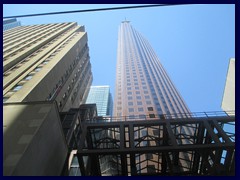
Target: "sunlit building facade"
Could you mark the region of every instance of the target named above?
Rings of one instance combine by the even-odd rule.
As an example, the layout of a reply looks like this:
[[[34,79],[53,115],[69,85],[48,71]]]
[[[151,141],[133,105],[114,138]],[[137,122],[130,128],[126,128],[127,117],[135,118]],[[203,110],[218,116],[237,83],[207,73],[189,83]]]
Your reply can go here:
[[[117,59],[116,81],[116,85],[114,105],[114,116],[136,116],[147,115],[154,119],[158,114],[180,113],[188,113],[189,110],[172,82],[160,62],[149,43],[144,37],[131,26],[129,21],[123,21],[119,28]]]
[[[4,110],[3,121],[4,130],[3,134],[4,140],[4,151],[3,155],[4,175],[43,175],[60,175],[66,163],[66,159],[73,149],[77,149],[75,143],[74,139],[77,134],[80,124],[81,118],[78,111],[80,106],[86,102],[87,96],[93,79],[92,75],[87,35],[84,26],[80,26],[73,22],[61,23],[37,25],[22,26],[3,32],[3,106]],[[96,116],[95,112],[90,114]],[[72,133],[74,129],[76,134]]]
[[[117,58],[116,80],[114,106],[114,116],[123,121],[140,120],[161,120],[175,117],[186,117],[185,114],[190,113],[189,109],[180,95],[161,64],[157,56],[148,41],[137,31],[131,26],[129,21],[123,21],[119,28]],[[135,156],[136,170],[137,173],[154,173],[159,170],[159,166],[162,162],[157,161],[162,158],[160,154],[156,153],[157,154],[148,154]],[[159,130],[150,129],[146,127],[141,127],[143,128],[134,130],[136,131],[135,138],[139,138],[139,143],[134,146],[139,147],[160,146],[162,142],[156,141],[150,143],[151,139],[160,135]],[[186,163],[192,156],[187,152],[182,152],[178,156],[186,161],[179,160],[179,163],[183,166],[179,169],[189,168],[190,164]],[[187,126],[181,126],[176,128],[176,132],[180,137],[182,132],[183,133],[190,135],[194,134],[191,125]],[[182,144],[191,142],[187,141],[179,141],[178,143]],[[132,167],[128,166],[128,173],[132,172]],[[130,164],[130,160],[128,158],[128,164]]]
[[[89,50],[87,40],[87,34],[85,31],[84,26],[79,26],[75,22],[71,23],[61,23],[37,25],[22,26],[3,33],[3,102],[19,102],[42,101],[56,101],[58,105],[59,111],[67,111],[71,108],[78,108],[80,104],[85,103],[92,81],[91,62],[90,64]]]
[[[223,95],[222,102],[221,106],[224,111],[235,111],[235,58],[231,58],[229,62],[227,75],[226,77],[226,81]]]

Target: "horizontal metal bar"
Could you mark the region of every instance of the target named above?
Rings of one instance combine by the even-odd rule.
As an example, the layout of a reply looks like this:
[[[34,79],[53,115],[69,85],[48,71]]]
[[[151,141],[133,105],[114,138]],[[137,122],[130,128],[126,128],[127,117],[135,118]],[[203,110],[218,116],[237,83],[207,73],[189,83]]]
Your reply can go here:
[[[96,154],[100,155],[109,154],[120,154],[139,153],[145,153],[168,152],[172,152],[195,151],[213,150],[222,149],[235,149],[235,143],[231,144],[208,144],[188,145],[180,145],[176,147],[172,146],[161,146],[155,147],[151,146],[149,147],[133,148],[129,147],[131,148],[111,149],[94,149],[78,150],[78,152],[77,153],[81,155],[87,155]]]
[[[208,119],[204,118],[188,118],[170,119],[162,120],[160,119],[156,120],[152,120],[136,121],[138,120],[132,121],[125,121],[107,122],[103,122],[99,121],[95,122],[86,122],[88,121],[83,122],[86,126],[87,127],[91,128],[108,127],[118,127],[121,125],[119,124],[124,124],[126,126],[133,124],[135,128],[135,126],[148,126],[161,125],[165,125],[167,120],[171,125],[173,125],[177,124],[182,125],[191,123],[194,124],[199,123],[204,121],[208,121],[217,120],[217,121],[226,123],[227,122],[235,122],[235,117],[229,117],[225,116],[227,117],[209,117]]]

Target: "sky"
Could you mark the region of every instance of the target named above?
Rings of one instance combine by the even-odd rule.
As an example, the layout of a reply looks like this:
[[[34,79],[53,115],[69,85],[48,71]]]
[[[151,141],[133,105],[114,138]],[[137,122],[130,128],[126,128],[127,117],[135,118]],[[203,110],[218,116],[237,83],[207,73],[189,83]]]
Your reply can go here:
[[[229,60],[231,58],[235,58],[235,5],[231,4],[194,4],[190,5],[185,5],[121,10],[67,14],[18,18],[22,25],[42,24],[64,22],[76,22],[80,25],[84,25],[88,35],[88,43],[90,51],[90,60],[92,65],[93,79],[93,85],[110,85],[112,94],[114,94],[117,51],[118,29],[121,22],[126,19],[130,21],[132,26],[147,39],[155,51],[160,61],[191,111],[196,112],[221,111],[221,105],[226,78]],[[130,6],[131,4],[124,5],[124,4],[57,4],[3,4],[3,17],[8,16],[39,13],[65,11],[124,6]]]

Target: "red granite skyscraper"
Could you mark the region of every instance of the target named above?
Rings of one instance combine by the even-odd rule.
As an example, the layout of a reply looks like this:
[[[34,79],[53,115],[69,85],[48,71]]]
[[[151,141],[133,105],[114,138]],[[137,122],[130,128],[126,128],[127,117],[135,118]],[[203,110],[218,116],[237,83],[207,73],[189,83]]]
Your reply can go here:
[[[160,114],[189,113],[189,110],[164,69],[149,43],[144,37],[131,26],[129,21],[123,21],[119,28],[117,59],[116,81],[114,107],[114,116],[135,116],[147,115],[151,118],[155,118]]]

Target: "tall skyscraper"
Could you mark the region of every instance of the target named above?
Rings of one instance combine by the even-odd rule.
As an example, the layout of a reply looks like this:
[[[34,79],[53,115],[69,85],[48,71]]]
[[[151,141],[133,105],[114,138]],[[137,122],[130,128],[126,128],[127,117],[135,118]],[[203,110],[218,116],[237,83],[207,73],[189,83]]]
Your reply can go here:
[[[21,24],[19,20],[18,22],[16,18],[12,18],[14,19],[4,19],[3,22],[3,31],[5,31],[16,27],[21,26]]]
[[[91,65],[89,55],[89,50],[87,42],[87,34],[85,31],[84,26],[78,26],[77,23],[71,22],[67,23],[61,23],[23,26],[4,32],[3,37],[3,102],[18,102],[41,101],[50,101],[55,100],[58,104],[59,111],[67,111],[71,108],[78,108],[80,104],[85,103],[92,80]]]
[[[188,113],[189,110],[164,69],[149,43],[144,37],[131,26],[129,21],[123,21],[119,28],[117,59],[116,81],[114,107],[114,116],[130,116],[130,118],[137,115],[141,117],[146,115],[151,118],[157,118],[158,114]]]
[[[113,107],[112,96],[110,92],[110,87],[108,86],[91,86],[86,102],[86,104],[96,103],[97,108],[98,116],[112,116],[112,109]]]
[[[168,117],[172,118],[174,113],[178,117],[187,117],[183,114],[190,112],[187,106],[173,84],[147,40],[131,26],[129,21],[123,21],[120,26],[118,39],[117,62],[114,108],[114,116],[120,117],[124,115],[124,120],[133,120],[154,119],[158,120],[163,118],[168,119]],[[157,162],[161,157],[157,154],[146,154],[146,156],[142,156],[136,157],[137,171],[141,171],[144,173],[155,173],[155,170],[158,169],[159,164]],[[143,146],[149,146],[148,141],[151,137],[159,135],[159,130],[156,131],[145,127],[140,130],[143,140],[139,142],[143,148]],[[187,152],[181,152],[178,156],[182,159],[178,162],[182,164],[182,169],[190,166],[189,161],[191,157],[191,154]],[[180,137],[183,132],[193,136],[194,129],[190,126],[180,126],[177,128],[175,133]],[[187,140],[179,141],[180,144],[191,143]],[[151,142],[151,145],[156,145],[160,142]],[[131,172],[131,167],[128,165],[128,172]],[[169,114],[173,114],[170,116],[166,116]],[[138,134],[135,134],[137,139]],[[129,159],[128,164],[130,164]]]

